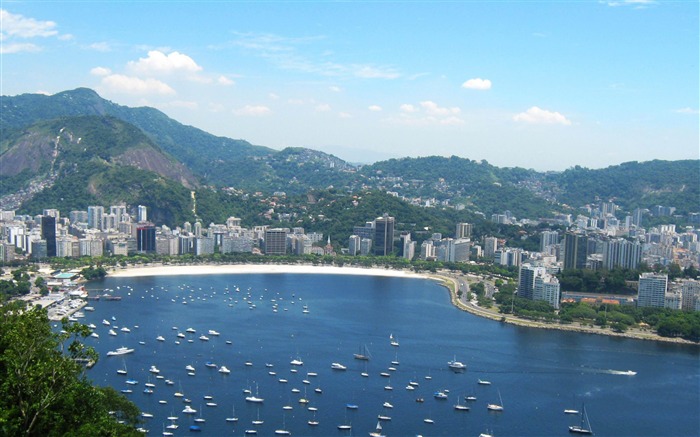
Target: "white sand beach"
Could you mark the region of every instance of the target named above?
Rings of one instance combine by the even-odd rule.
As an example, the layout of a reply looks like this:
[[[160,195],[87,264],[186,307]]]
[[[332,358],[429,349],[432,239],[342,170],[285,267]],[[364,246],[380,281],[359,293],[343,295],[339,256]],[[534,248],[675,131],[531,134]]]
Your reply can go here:
[[[108,272],[108,276],[115,277],[163,276],[182,275],[232,274],[322,274],[355,275],[416,278],[425,279],[430,279],[429,275],[418,274],[410,271],[379,268],[371,268],[301,265],[261,264],[241,264],[239,265],[192,265],[160,266],[129,266],[125,268],[117,268]]]

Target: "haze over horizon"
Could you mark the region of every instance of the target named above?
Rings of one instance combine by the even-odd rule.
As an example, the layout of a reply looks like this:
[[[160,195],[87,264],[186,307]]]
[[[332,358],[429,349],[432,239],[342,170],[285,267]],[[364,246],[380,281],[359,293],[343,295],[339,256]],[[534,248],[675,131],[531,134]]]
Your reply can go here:
[[[4,2],[0,9],[0,94],[55,93],[80,87],[92,88],[103,97],[124,106],[153,106],[180,122],[217,135],[246,140],[268,148],[306,147],[335,155],[350,162],[365,163],[392,158],[454,155],[503,167],[561,170],[577,165],[596,169],[629,161],[698,159],[700,139],[698,116],[700,88],[699,2],[691,1],[620,0],[616,1],[514,3],[477,1],[451,2],[182,2],[174,3],[97,1],[87,7],[81,2]]]

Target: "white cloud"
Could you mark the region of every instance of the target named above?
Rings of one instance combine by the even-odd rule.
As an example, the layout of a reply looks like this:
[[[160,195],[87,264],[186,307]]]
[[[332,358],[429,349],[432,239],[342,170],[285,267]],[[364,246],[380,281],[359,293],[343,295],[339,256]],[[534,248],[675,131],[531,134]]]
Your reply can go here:
[[[28,39],[35,38],[58,37],[58,39],[70,38],[70,35],[60,35],[56,29],[56,23],[52,21],[42,21],[16,14],[11,13],[4,9],[0,9],[0,43],[0,54],[8,54],[24,52],[36,52],[41,50],[40,46],[34,43],[21,41]]]
[[[87,46],[88,49],[93,50],[100,52],[108,52],[112,50],[112,49],[109,43],[105,42],[97,42],[91,44]]]
[[[368,110],[374,112],[378,112],[382,111],[382,107],[378,105],[370,105],[368,108]]]
[[[631,6],[637,8],[637,9],[646,7],[658,3],[654,0],[618,0],[614,1],[601,1],[600,3],[606,4],[611,7],[626,6]]]
[[[35,44],[31,43],[4,43],[0,45],[0,54],[9,54],[23,52],[36,52],[41,50],[41,48]]]
[[[330,86],[329,89],[330,91],[335,92],[340,92],[342,91],[340,87],[336,86]]]
[[[353,75],[360,78],[373,78],[390,79],[394,79],[400,77],[400,74],[393,69],[389,68],[376,67],[372,66],[364,65],[354,65],[350,68],[353,70]]]
[[[513,118],[514,121],[535,124],[554,124],[571,125],[571,121],[567,119],[564,115],[558,112],[555,112],[542,109],[536,106],[533,106],[526,111],[515,115]]]
[[[160,94],[164,95],[175,94],[175,90],[165,83],[155,79],[143,79],[136,77],[117,74],[113,74],[102,78],[102,84],[110,90],[114,92],[119,92],[131,94]]]
[[[699,109],[695,109],[688,107],[684,107],[686,108],[681,108],[674,111],[677,112],[675,113],[696,115],[700,113],[698,110]]]
[[[90,70],[90,74],[97,76],[106,76],[110,74],[111,74],[111,70],[109,68],[101,67],[97,67],[93,68]]]
[[[220,85],[229,86],[234,84],[235,82],[225,76],[222,75],[218,77],[217,81]]]
[[[234,114],[242,116],[263,116],[271,114],[272,110],[268,107],[263,105],[247,105],[234,111]]]
[[[141,58],[137,61],[129,61],[128,68],[132,71],[141,74],[147,75],[158,74],[170,74],[175,72],[196,73],[202,70],[201,66],[197,65],[195,61],[190,57],[176,51],[166,54],[157,50],[150,50],[146,58]]]
[[[315,111],[318,112],[327,112],[331,110],[331,106],[329,104],[321,103],[323,104],[319,104],[315,107]]]
[[[478,90],[487,90],[491,89],[491,81],[487,79],[475,78],[466,81],[462,84],[462,88]]]
[[[413,105],[411,104],[402,104],[399,109],[400,109],[401,112],[408,113],[414,113],[419,111],[419,109]]]
[[[13,14],[3,9],[0,9],[0,20],[2,23],[2,29],[0,32],[0,39],[4,40],[9,37],[25,38],[44,37],[54,36],[58,34],[56,27],[56,23],[52,21],[39,21],[32,18],[27,18],[18,14]]]
[[[459,114],[461,112],[460,108],[456,107],[449,108],[445,107],[439,107],[435,102],[429,101],[420,102],[421,107],[425,110],[428,115],[435,116],[446,116]]]

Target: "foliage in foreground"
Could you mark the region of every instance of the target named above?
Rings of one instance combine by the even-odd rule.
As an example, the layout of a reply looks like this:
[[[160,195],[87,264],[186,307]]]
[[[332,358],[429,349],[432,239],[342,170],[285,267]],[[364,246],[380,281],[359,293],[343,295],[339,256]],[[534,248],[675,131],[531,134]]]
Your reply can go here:
[[[75,360],[97,359],[94,349],[84,347],[80,340],[90,334],[87,327],[79,324],[64,324],[64,332],[59,334],[51,330],[46,310],[36,307],[26,308],[23,302],[16,301],[0,308],[0,435],[15,436],[23,435],[32,436],[117,436],[140,435],[134,428],[139,416],[138,408],[123,396],[111,388],[93,386],[83,373],[83,366]]]

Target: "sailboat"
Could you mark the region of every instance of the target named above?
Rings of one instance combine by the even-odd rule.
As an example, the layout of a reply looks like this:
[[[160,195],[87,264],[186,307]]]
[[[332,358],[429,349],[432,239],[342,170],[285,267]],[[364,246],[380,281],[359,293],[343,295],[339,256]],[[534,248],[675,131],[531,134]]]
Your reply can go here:
[[[236,417],[235,412],[235,405],[233,405],[232,408],[232,416],[225,419],[227,423],[228,422],[236,422],[238,421],[238,417]]]
[[[576,414],[576,415],[580,414],[580,411],[575,409],[565,409],[564,412],[566,414]],[[574,399],[575,401],[575,397],[574,395]]]
[[[127,369],[126,364],[124,359],[123,362],[123,368],[116,371],[118,375],[126,375],[127,373]]]
[[[399,346],[399,342],[398,341],[393,335],[394,334],[390,334],[390,342],[391,346],[397,347]]]
[[[382,432],[382,428],[381,423],[382,422],[378,421],[374,432],[370,432],[369,435],[371,437],[385,437],[384,433],[383,435]]]
[[[498,392],[500,404],[488,404],[487,407],[488,410],[497,412],[501,412],[504,410],[503,403],[500,393],[500,389]]]
[[[284,415],[283,418],[283,425],[281,429],[277,429],[273,432],[277,435],[291,435],[291,433],[290,431],[286,429],[286,424],[285,426],[286,421],[286,417]]]
[[[358,360],[362,360],[366,361],[370,359],[370,357],[371,357],[366,345],[364,345],[359,349],[358,353],[354,353],[354,358]]]
[[[257,403],[261,403],[265,400],[262,398],[258,397],[258,386],[256,383],[256,394],[254,397],[252,394],[246,397],[245,400],[248,402]]]
[[[575,425],[569,426],[569,432],[572,433],[579,434],[592,435],[593,433],[587,414],[584,403],[582,406],[581,416],[581,420],[580,425]]]

